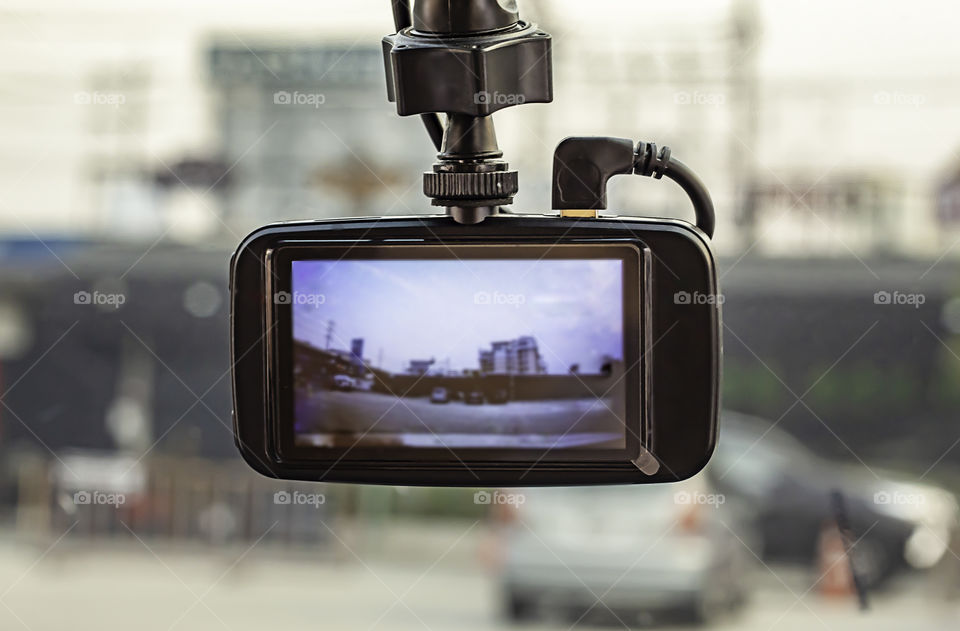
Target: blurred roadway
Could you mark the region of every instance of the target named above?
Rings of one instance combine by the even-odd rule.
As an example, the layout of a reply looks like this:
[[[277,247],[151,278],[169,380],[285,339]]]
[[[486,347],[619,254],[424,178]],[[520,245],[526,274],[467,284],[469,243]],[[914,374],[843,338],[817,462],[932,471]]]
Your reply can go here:
[[[407,397],[399,400],[391,395],[360,391],[344,392],[323,390],[298,403],[295,411],[299,429],[305,433],[346,432],[361,434],[376,421],[376,435],[428,434],[474,436],[473,441],[492,434],[499,443],[504,435],[533,437],[546,436],[548,445],[552,445],[558,436],[574,434],[590,434],[607,439],[623,436],[622,423],[614,412],[617,403],[611,399],[572,399],[537,401],[512,401],[502,404],[469,405],[460,401],[436,404],[423,397]],[[448,447],[462,444],[456,439],[444,439]],[[351,436],[347,444],[354,443]]]
[[[498,613],[496,583],[475,561],[487,535],[482,525],[466,523],[435,529],[415,528],[426,543],[419,559],[408,546],[414,541],[388,537],[375,552],[356,555],[351,550],[366,550],[353,528],[334,528],[338,549],[324,555],[306,550],[298,554],[270,549],[268,545],[220,549],[131,541],[86,544],[84,540],[68,537],[51,548],[52,540],[35,546],[16,544],[9,535],[0,536],[0,630],[59,631],[65,629],[191,631],[226,629],[238,631],[341,629],[439,631],[448,629],[489,630],[506,628]],[[876,596],[871,612],[859,613],[853,601],[826,601],[813,591],[801,597],[812,577],[803,572],[758,568],[754,578],[757,588],[743,613],[723,620],[714,629],[803,630],[941,630],[960,626],[960,605],[943,600],[936,589],[921,592],[932,580],[909,579],[909,590],[894,586],[889,594]],[[559,619],[520,627],[529,630],[571,629],[572,619]],[[576,628],[625,628],[617,619],[585,619]],[[642,621],[624,620],[632,628],[649,626]],[[402,544],[403,551],[395,554],[389,548]]]

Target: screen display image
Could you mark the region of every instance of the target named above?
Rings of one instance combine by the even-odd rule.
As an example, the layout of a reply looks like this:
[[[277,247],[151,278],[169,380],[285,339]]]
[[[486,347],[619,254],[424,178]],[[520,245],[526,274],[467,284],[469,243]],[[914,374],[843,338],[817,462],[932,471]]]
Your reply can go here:
[[[278,299],[291,307],[294,446],[358,449],[373,447],[524,449],[624,449],[627,440],[624,323],[624,259],[592,255],[572,259],[580,250],[557,257],[534,253],[524,258],[458,257],[450,252],[429,257],[389,259],[383,257],[292,260],[290,290]]]

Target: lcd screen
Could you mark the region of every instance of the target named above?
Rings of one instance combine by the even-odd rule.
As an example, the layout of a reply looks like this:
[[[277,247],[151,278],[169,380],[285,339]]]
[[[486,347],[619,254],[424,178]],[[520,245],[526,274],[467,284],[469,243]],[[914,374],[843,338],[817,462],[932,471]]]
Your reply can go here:
[[[289,306],[291,315],[293,444],[299,448],[357,449],[391,447],[434,449],[623,450],[628,437],[627,398],[630,383],[625,328],[630,321],[625,302],[627,266],[637,264],[635,251],[588,246],[503,247],[493,251],[483,246],[423,246],[352,250],[349,256],[291,261],[289,290],[275,295],[275,303]]]

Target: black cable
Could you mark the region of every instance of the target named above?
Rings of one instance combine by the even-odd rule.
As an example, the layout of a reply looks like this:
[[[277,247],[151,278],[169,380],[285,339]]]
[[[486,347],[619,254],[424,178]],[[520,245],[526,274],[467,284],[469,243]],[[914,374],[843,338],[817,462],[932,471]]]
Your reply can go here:
[[[392,7],[394,24],[397,32],[412,25],[412,17],[410,5],[408,0],[392,0]]]
[[[665,176],[676,182],[687,194],[694,206],[696,214],[697,225],[707,236],[712,238],[715,230],[715,212],[712,200],[706,187],[702,181],[692,170],[679,160],[672,158],[664,172]]]
[[[670,155],[670,148],[665,146],[658,151],[655,143],[646,143],[641,141],[637,146],[635,156],[634,173],[659,179],[664,176],[676,182],[685,192],[694,206],[696,217],[696,224],[709,238],[713,236],[716,222],[714,206],[708,190],[700,178],[686,165]]]
[[[441,151],[444,130],[439,115],[435,113],[426,113],[419,115],[431,140],[437,151]],[[409,27],[412,25],[412,15],[409,0],[392,0],[392,9],[394,24],[397,32]]]
[[[434,113],[427,113],[419,115],[431,140],[437,151],[441,151],[443,142],[444,130],[441,120],[438,114]]]

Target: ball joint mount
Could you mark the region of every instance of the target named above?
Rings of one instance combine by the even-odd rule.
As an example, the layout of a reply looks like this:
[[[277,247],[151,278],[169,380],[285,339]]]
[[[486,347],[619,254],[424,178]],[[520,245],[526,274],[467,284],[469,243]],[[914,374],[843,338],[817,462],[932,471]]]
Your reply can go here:
[[[383,38],[388,97],[401,116],[421,114],[429,129],[438,127],[437,113],[446,114],[438,158],[431,171],[424,174],[423,190],[435,206],[443,206],[460,223],[477,223],[512,202],[518,190],[518,173],[509,169],[498,146],[492,113],[513,105],[552,101],[551,38],[547,33],[521,20],[514,0],[417,0],[410,23],[409,8],[393,3],[398,32]]]
[[[439,153],[431,171],[423,174],[423,191],[435,206],[443,206],[458,223],[475,224],[512,203],[519,189],[518,172],[510,169],[497,143],[492,115],[503,108],[530,103],[547,103],[553,101],[551,35],[520,18],[515,0],[415,0],[412,12],[408,0],[392,0],[396,33],[384,37],[382,42],[388,97],[401,116],[420,115]],[[693,201],[699,228],[712,237],[715,222],[713,206],[703,182],[664,147],[658,152],[655,144],[603,137],[570,137],[561,142],[555,151],[552,183],[554,209],[606,209],[606,182],[613,174],[628,173],[674,179]]]

